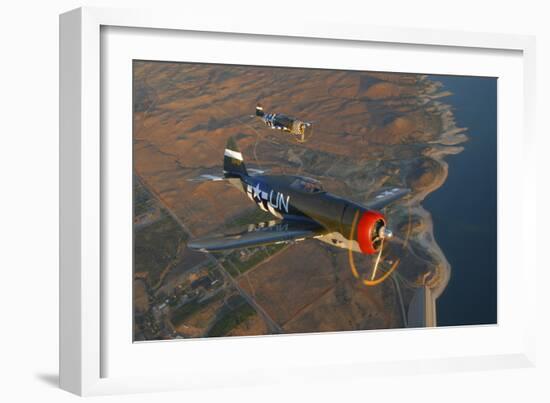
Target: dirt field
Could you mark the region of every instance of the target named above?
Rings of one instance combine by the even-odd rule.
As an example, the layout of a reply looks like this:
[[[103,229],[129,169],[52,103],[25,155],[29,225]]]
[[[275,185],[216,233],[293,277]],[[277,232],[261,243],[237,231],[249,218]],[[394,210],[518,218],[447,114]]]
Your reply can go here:
[[[274,320],[281,325],[286,322],[305,306],[313,302],[328,290],[334,286],[335,270],[331,262],[331,257],[317,241],[304,241],[303,243],[289,248],[240,278],[239,282],[240,286],[246,289],[267,311]],[[308,256],[307,262],[297,256]]]
[[[134,62],[134,173],[162,206],[172,213],[185,233],[192,238],[219,231],[251,214],[257,208],[238,190],[222,182],[200,183],[188,180],[203,174],[221,174],[224,147],[230,137],[236,138],[248,167],[264,169],[272,173],[300,174],[322,180],[326,190],[363,204],[382,186],[400,186],[414,189],[411,197],[394,204],[387,214],[395,223],[395,244],[388,247],[389,259],[402,262],[399,270],[405,306],[413,293],[409,291],[428,273],[438,273],[431,277],[434,289],[439,278],[445,281],[446,262],[432,235],[431,217],[419,205],[427,193],[445,181],[444,156],[457,150],[453,145],[465,140],[461,129],[455,127],[450,108],[436,99],[444,96],[438,84],[421,75],[407,74],[189,64],[188,63]],[[308,332],[401,327],[402,323],[395,286],[389,280],[376,287],[367,287],[351,274],[347,252],[312,239],[288,247],[237,278],[239,284],[284,332]],[[252,116],[259,101],[267,112],[282,112],[313,123],[313,136],[304,143],[298,143],[289,135],[267,128]],[[163,273],[162,291],[167,295],[176,289],[183,294],[191,291],[175,287],[191,283],[184,273],[205,261],[200,253],[183,249],[179,253],[179,261]],[[184,337],[193,337],[205,331],[223,304],[214,304],[195,314],[174,330]],[[265,334],[268,328],[258,313],[232,329],[230,335]],[[152,309],[145,301],[142,290],[136,285],[134,295],[136,307]],[[372,266],[371,258],[357,256],[360,269]],[[146,211],[139,218],[146,225],[155,215]]]

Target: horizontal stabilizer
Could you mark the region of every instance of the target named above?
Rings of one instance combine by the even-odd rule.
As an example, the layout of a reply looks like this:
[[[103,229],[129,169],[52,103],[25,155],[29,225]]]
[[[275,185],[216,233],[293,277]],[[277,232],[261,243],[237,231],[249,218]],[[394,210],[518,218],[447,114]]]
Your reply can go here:
[[[225,180],[225,178],[221,176],[214,175],[208,174],[203,174],[195,178],[186,179],[191,182],[203,182],[216,181],[220,181]]]

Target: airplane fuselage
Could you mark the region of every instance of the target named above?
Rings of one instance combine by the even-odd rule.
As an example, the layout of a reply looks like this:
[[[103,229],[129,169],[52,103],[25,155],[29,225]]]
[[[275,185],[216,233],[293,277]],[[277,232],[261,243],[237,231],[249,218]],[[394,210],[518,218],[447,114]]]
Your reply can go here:
[[[304,220],[320,224],[328,230],[328,234],[317,237],[319,240],[344,248],[350,248],[355,251],[365,251],[365,247],[358,244],[357,234],[352,233],[353,227],[358,225],[359,218],[368,213],[383,221],[383,217],[380,213],[368,210],[356,203],[337,196],[323,190],[320,183],[311,179],[297,176],[280,176],[263,175],[259,176],[244,176],[240,178],[241,190],[261,209],[280,219],[291,220]]]

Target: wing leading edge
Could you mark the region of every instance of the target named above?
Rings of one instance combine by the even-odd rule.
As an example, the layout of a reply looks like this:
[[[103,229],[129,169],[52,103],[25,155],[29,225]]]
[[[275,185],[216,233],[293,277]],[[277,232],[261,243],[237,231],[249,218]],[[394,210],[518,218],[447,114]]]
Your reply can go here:
[[[410,189],[404,188],[385,188],[378,191],[376,195],[367,202],[365,206],[370,209],[376,210],[380,210],[391,203],[401,198],[410,193]]]
[[[267,244],[297,241],[321,235],[327,232],[324,227],[314,222],[306,221],[294,221],[283,220],[279,221],[273,221],[251,225],[244,231],[224,234],[222,235],[195,239],[188,242],[187,246],[192,249],[203,251],[220,251],[239,248],[259,246]]]

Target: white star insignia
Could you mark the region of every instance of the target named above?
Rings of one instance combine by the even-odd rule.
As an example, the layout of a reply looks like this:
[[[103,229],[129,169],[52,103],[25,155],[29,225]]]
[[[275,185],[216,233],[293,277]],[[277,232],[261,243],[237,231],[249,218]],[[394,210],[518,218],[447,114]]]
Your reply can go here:
[[[260,189],[260,185],[258,182],[257,185],[253,188],[253,192],[254,192],[253,198],[254,198],[258,197],[256,198],[260,199],[260,195],[261,191]]]

